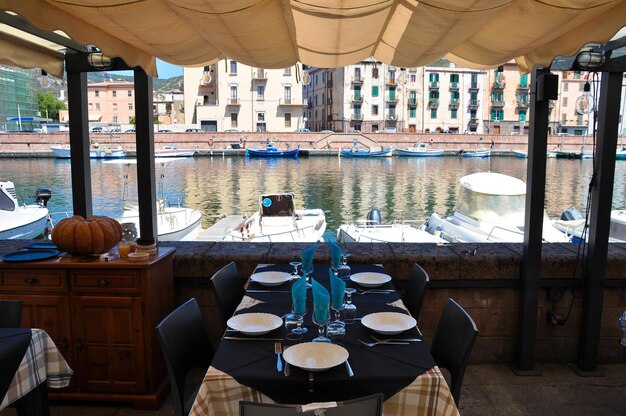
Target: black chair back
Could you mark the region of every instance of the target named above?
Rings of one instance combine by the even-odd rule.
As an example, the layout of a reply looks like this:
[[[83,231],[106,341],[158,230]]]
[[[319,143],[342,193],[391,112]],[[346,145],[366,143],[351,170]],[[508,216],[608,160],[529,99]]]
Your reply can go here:
[[[431,352],[438,366],[446,369],[450,372],[451,378],[451,383],[450,388],[455,401],[458,407],[460,400],[460,392],[464,375],[474,343],[478,334],[478,330],[475,323],[469,314],[456,302],[452,299],[449,299],[442,313],[431,344]]]
[[[0,300],[0,328],[21,328],[22,312],[22,308],[23,304],[22,300]]]
[[[324,416],[343,416],[347,415],[364,416],[380,416],[382,413],[383,394],[375,394],[369,396],[342,402],[337,402],[337,407],[322,407]],[[245,401],[239,402],[240,416],[281,416],[304,415],[299,405],[288,405],[260,403]],[[319,414],[311,412],[309,414]]]
[[[175,415],[180,416],[188,415],[200,385],[195,386],[195,391],[186,402],[184,392],[186,376],[190,370],[200,367],[206,371],[210,365],[213,355],[213,351],[207,331],[196,299],[192,298],[172,312],[156,326],[156,330],[165,360],[166,365],[172,388],[172,394],[175,404]]]
[[[419,322],[419,317],[421,310],[424,297],[429,280],[428,274],[422,267],[415,263],[410,274],[406,291],[403,298],[403,302],[412,316]]]
[[[216,294],[218,305],[222,320],[223,327],[226,328],[226,322],[234,313],[238,305],[241,301],[245,293],[242,280],[235,263],[231,262],[214,274],[211,280]]]

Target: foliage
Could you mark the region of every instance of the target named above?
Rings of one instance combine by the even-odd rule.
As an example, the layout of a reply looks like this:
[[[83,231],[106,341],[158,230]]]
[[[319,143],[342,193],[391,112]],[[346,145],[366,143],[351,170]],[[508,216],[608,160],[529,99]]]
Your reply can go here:
[[[66,109],[65,103],[57,98],[50,92],[38,92],[37,94],[39,111],[42,117],[52,118],[55,121],[59,121],[59,110]]]
[[[129,122],[129,124],[136,125],[136,117],[134,116],[132,116]],[[162,123],[158,120],[158,116],[155,116],[154,119],[154,124],[160,124]]]

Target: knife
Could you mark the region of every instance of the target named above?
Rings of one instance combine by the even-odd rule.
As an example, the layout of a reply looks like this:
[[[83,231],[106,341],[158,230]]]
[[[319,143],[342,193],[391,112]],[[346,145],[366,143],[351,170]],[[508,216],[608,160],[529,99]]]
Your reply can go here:
[[[348,360],[346,360],[345,363],[346,368],[349,379],[350,378],[354,376],[354,373],[350,365]]]
[[[224,340],[237,341],[284,341],[284,339],[282,338],[264,338],[260,337],[250,338],[246,338],[236,337],[227,336],[223,337]]]

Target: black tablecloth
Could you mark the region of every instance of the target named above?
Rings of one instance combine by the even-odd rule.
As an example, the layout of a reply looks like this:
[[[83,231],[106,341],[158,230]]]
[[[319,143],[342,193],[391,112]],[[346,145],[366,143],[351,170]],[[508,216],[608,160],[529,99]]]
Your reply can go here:
[[[383,391],[387,399],[408,385],[427,370],[436,365],[425,343],[420,342],[407,345],[381,345],[371,348],[366,347],[359,343],[359,339],[370,342],[375,334],[358,321],[346,327],[346,335],[334,338],[333,342],[343,346],[350,352],[349,361],[356,376],[349,378],[344,364],[323,372],[309,373],[293,366],[289,377],[277,372],[273,341],[236,341],[222,340],[216,352],[212,366],[230,375],[240,383],[259,391],[279,403],[301,403],[346,400]],[[264,302],[241,310],[236,313],[265,312],[281,316],[290,311],[291,303],[290,282],[270,289],[251,281],[247,290],[270,290],[274,293],[247,293],[247,295]],[[353,295],[353,301],[357,308],[357,316],[362,317],[370,313],[386,311],[406,311],[386,304],[398,300],[397,292],[387,294],[375,294]],[[317,327],[311,322],[312,300],[311,290],[307,290],[307,315],[304,322],[309,331],[298,341],[285,340],[283,344],[285,348],[296,343],[307,342],[318,335]],[[316,265],[314,277],[329,290],[327,267]],[[369,265],[351,265],[353,274],[362,271],[382,271],[382,267]],[[274,265],[257,268],[256,272],[271,270],[292,271],[291,265]],[[419,338],[419,332],[414,328],[396,336],[400,338]],[[284,327],[263,336],[281,338],[285,336]],[[390,282],[378,289],[394,289]],[[310,374],[313,374],[314,382],[310,382]]]
[[[2,401],[10,385],[31,341],[32,333],[30,329],[25,329],[19,328],[15,329],[11,328],[0,328],[0,402]]]

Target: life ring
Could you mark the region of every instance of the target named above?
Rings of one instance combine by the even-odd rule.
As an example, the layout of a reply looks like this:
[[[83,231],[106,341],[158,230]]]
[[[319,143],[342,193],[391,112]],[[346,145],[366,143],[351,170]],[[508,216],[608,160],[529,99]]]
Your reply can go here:
[[[431,137],[430,139],[430,143],[434,143],[434,138]]]
[[[209,138],[208,142],[209,146],[212,146],[214,144],[214,140],[211,138]]]

